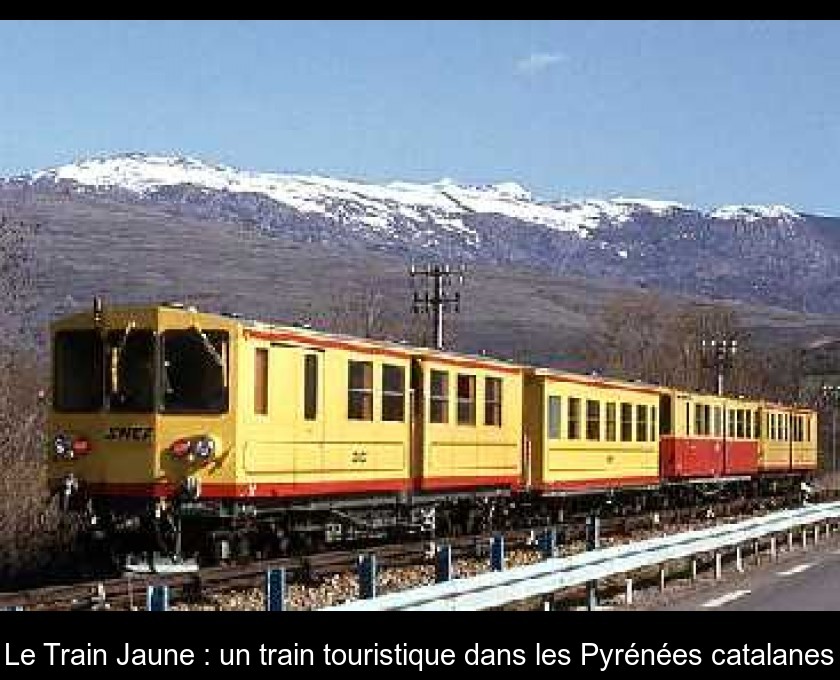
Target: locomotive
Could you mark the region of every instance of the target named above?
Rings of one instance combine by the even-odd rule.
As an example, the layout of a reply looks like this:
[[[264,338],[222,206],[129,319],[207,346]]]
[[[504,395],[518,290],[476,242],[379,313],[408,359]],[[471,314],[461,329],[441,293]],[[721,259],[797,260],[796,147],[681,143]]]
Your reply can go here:
[[[313,550],[325,544],[402,536],[433,536],[539,523],[562,522],[567,512],[603,506],[617,512],[694,499],[710,490],[737,495],[797,486],[817,469],[817,415],[811,409],[570,373],[495,359],[253,321],[176,304],[103,307],[99,302],[90,310],[67,315],[51,324],[52,391],[48,423],[48,481],[68,512],[82,513],[93,536],[102,537],[114,554],[157,553],[179,560],[196,556],[202,561]]]

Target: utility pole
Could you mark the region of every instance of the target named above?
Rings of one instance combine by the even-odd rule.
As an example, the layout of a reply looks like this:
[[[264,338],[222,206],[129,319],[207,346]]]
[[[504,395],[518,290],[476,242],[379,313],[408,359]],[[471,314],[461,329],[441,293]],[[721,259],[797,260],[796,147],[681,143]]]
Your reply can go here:
[[[822,385],[822,394],[824,403],[830,405],[832,409],[832,442],[831,446],[832,456],[832,472],[837,472],[837,411],[840,404],[840,385]]]
[[[709,341],[703,339],[701,344],[703,363],[706,368],[715,368],[717,377],[717,392],[718,396],[723,396],[724,390],[724,378],[725,372],[731,368],[734,357],[737,351],[737,340],[731,339],[723,339],[721,340],[713,339]]]
[[[443,349],[444,341],[444,316],[446,312],[460,313],[460,292],[451,293],[447,292],[455,285],[462,285],[465,271],[464,264],[454,267],[448,265],[436,264],[419,267],[412,264],[410,270],[410,274],[414,288],[412,310],[416,314],[423,313],[432,315],[436,349]],[[422,293],[417,289],[416,277],[423,277]]]
[[[704,339],[701,342],[702,360],[705,368],[714,368],[716,372],[716,387],[718,397],[724,397],[724,373],[731,368],[734,356],[737,351],[737,340],[731,339],[712,339],[708,341]],[[726,402],[722,401],[722,420],[721,429],[723,452],[723,463],[724,473],[728,469],[727,432],[727,415]]]

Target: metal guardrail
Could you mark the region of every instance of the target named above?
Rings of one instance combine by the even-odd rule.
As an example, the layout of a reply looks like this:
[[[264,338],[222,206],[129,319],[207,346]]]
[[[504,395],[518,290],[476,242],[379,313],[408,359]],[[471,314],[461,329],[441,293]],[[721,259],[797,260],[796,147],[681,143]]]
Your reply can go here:
[[[795,528],[840,518],[840,502],[830,502],[776,513],[735,523],[723,524],[708,529],[694,530],[578,554],[562,558],[551,558],[539,563],[406,590],[371,599],[359,600],[324,608],[318,611],[355,611],[484,610],[527,599],[548,595],[563,589],[701,554],[715,552],[745,544],[773,534],[790,531]]]

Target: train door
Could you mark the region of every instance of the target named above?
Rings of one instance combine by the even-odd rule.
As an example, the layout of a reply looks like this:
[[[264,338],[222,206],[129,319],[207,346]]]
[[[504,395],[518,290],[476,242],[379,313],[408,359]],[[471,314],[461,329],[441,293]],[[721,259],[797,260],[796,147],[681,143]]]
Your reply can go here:
[[[294,453],[295,423],[293,404],[296,400],[295,375],[293,368],[294,357],[297,353],[295,349],[284,345],[257,340],[247,343],[243,363],[244,372],[242,381],[245,431],[244,458],[244,468],[250,495],[259,494],[261,485],[268,485],[278,489],[289,488],[296,482],[295,475],[296,462]]]
[[[425,426],[424,389],[424,373],[422,361],[414,357],[411,362],[410,377],[410,410],[409,414],[410,422],[410,463],[409,472],[412,491],[419,491],[421,487],[423,474],[424,436]]]
[[[321,483],[324,473],[325,405],[324,354],[323,350],[311,348],[301,348],[299,352],[295,352],[292,370],[296,375],[294,406],[294,425],[295,433],[294,450],[296,483],[301,484]]]

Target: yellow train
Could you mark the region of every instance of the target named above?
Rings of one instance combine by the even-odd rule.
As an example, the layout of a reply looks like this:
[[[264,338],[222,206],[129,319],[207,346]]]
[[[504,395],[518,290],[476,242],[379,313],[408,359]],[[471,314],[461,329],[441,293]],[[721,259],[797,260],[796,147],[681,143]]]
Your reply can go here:
[[[51,326],[53,385],[49,425],[49,483],[73,510],[81,509],[108,540],[138,539],[149,549],[175,554],[282,553],[330,542],[394,534],[425,534],[476,530],[512,522],[557,521],[569,507],[617,498],[638,504],[660,497],[664,488],[676,484],[756,484],[764,475],[793,482],[816,468],[816,415],[808,410],[685,393],[661,387],[576,375],[502,361],[251,321],[177,305],[102,308],[98,303],[93,310],[65,316]]]

